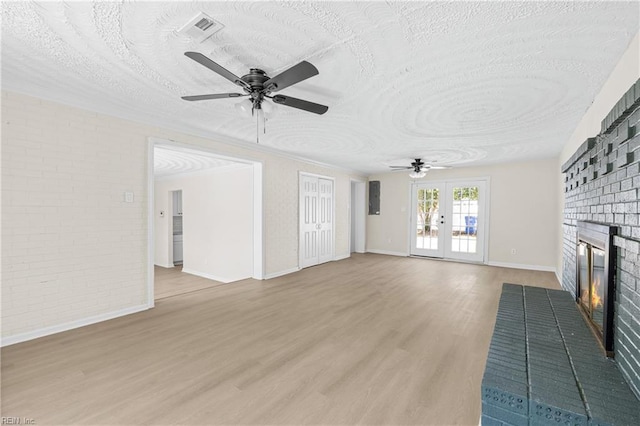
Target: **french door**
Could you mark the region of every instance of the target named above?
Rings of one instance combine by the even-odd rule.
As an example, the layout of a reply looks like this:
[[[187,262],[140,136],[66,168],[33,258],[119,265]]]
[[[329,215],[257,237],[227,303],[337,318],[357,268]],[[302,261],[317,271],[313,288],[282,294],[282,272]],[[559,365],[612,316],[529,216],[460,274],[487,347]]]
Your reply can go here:
[[[480,262],[484,261],[484,251],[485,225],[487,220],[485,211],[486,189],[486,181],[455,181],[457,182],[417,183],[412,184],[411,248],[410,253],[414,255]]]
[[[333,221],[334,207],[333,180],[320,177],[314,175],[300,174],[300,204],[299,208],[300,224],[299,264],[301,268],[315,265],[333,260],[334,238],[334,225]]]

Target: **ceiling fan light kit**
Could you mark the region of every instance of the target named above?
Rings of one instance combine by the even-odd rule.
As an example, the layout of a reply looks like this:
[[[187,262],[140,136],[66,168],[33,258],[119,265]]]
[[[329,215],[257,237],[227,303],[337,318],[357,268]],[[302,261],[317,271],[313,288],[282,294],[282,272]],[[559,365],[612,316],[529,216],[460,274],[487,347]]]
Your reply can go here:
[[[416,171],[414,170],[409,174],[410,178],[415,179],[422,178],[426,176],[426,171]]]
[[[246,116],[250,116],[253,108],[253,103],[251,99],[247,98],[242,101],[235,104],[235,107],[237,111],[241,114]]]
[[[276,92],[319,74],[317,68],[308,62],[303,61],[272,78],[267,75],[265,71],[257,68],[251,68],[248,74],[241,77],[237,76],[199,52],[184,52],[186,56],[215,72],[243,89],[244,93],[230,93],[188,96],[183,96],[182,99],[189,101],[195,101],[219,99],[237,97],[248,97],[248,99],[236,104],[236,108],[242,112],[251,109],[252,115],[257,115],[257,120],[264,119],[264,113],[269,114],[269,110],[272,106],[268,103],[262,103],[267,99],[271,99],[274,103],[321,115],[327,112],[328,107],[316,103],[279,94],[271,96],[271,92]],[[254,114],[257,110],[258,114]]]

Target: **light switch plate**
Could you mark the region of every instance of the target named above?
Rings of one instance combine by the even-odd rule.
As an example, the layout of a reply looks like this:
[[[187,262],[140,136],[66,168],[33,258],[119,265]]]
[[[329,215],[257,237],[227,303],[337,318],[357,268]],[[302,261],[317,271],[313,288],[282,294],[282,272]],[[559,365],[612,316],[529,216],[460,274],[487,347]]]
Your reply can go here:
[[[124,199],[126,203],[133,203],[134,201],[134,193],[129,191],[128,191],[124,193]]]

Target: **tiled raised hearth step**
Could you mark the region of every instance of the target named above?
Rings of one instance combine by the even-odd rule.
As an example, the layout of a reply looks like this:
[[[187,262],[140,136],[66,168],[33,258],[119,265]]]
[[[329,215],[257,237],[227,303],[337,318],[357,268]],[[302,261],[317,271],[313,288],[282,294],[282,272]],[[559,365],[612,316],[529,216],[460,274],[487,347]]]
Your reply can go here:
[[[482,384],[482,425],[640,425],[640,403],[623,378],[614,361],[605,357],[602,349],[582,317],[570,292],[509,284],[504,284]]]

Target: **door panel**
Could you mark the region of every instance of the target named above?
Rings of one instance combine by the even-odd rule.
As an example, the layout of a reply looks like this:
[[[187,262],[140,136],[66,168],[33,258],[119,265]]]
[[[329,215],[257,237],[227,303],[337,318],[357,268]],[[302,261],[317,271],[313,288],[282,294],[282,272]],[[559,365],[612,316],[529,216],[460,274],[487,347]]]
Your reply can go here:
[[[484,261],[484,235],[483,231],[485,221],[484,212],[485,184],[483,180],[474,182],[462,182],[448,183],[446,191],[447,205],[447,220],[448,224],[445,248],[445,257],[452,259],[475,261]]]
[[[300,230],[301,234],[300,255],[300,266],[304,267],[317,264],[318,252],[317,204],[318,182],[317,178],[305,176],[300,177],[301,186],[300,196],[302,200],[302,210],[300,213]]]
[[[444,251],[444,246],[441,240],[441,231],[440,194],[443,192],[441,186],[437,185],[420,184],[415,186],[413,190],[413,205],[414,225],[411,229],[412,233],[412,241],[411,254],[423,256],[443,257]]]
[[[333,259],[333,181],[325,179],[319,178],[318,183],[319,190],[318,197],[320,201],[319,229],[320,233],[319,256],[319,263],[323,263]]]

